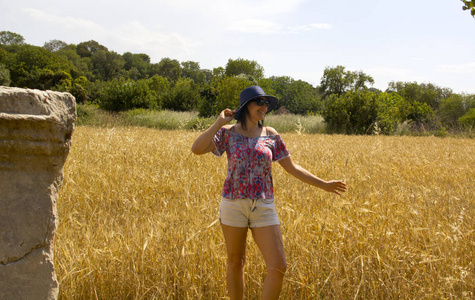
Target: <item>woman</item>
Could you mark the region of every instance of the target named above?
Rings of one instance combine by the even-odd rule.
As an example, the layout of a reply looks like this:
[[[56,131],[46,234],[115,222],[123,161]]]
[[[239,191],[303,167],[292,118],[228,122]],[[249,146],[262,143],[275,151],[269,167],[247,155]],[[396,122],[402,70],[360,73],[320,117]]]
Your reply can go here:
[[[204,154],[210,152],[219,156],[226,151],[228,160],[228,171],[221,197],[219,217],[225,241],[228,258],[227,277],[226,281],[230,299],[242,299],[244,290],[244,270],[247,232],[250,227],[254,239],[263,255],[266,265],[267,272],[262,291],[262,299],[278,299],[281,290],[284,274],[286,270],[286,263],[279,220],[275,210],[271,166],[273,161],[278,161],[287,172],[304,182],[329,192],[340,194],[346,190],[346,184],[341,181],[325,181],[315,176],[293,162],[287,149],[280,136],[274,128],[263,126],[265,114],[274,109],[278,101],[276,97],[266,95],[262,88],[258,86],[252,86],[243,90],[240,95],[240,107],[233,111],[229,109],[223,110],[214,124],[201,134],[192,145],[192,152],[196,154]],[[234,118],[238,121],[235,125],[226,125]]]

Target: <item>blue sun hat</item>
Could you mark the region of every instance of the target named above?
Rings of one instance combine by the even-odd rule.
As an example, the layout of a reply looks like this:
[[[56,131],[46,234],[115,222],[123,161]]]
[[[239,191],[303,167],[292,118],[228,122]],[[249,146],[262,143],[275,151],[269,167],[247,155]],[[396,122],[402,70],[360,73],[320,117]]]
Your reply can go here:
[[[240,94],[240,106],[236,111],[234,118],[237,119],[239,118],[241,111],[242,113],[242,108],[250,101],[257,98],[264,98],[270,102],[268,106],[268,108],[267,113],[273,110],[276,106],[278,102],[278,98],[273,96],[267,95],[266,94],[262,88],[256,85],[255,86],[251,86],[243,90]]]

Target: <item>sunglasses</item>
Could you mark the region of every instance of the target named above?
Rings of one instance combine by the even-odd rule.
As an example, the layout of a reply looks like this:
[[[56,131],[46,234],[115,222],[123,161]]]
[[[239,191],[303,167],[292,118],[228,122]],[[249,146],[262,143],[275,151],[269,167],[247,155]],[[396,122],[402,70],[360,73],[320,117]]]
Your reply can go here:
[[[256,99],[251,101],[255,102],[258,106],[263,106],[264,104],[268,106],[270,105],[270,101],[266,99],[260,98]]]

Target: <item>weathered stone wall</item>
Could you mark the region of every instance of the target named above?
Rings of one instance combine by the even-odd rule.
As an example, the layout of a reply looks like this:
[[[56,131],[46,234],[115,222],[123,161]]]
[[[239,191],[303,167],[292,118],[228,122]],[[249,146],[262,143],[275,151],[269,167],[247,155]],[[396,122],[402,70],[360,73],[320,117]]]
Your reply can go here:
[[[56,203],[63,176],[63,166],[69,152],[76,114],[75,98],[70,93],[64,93],[5,87],[0,87],[0,299],[56,299],[58,295],[58,286],[53,263],[53,239],[57,223]]]

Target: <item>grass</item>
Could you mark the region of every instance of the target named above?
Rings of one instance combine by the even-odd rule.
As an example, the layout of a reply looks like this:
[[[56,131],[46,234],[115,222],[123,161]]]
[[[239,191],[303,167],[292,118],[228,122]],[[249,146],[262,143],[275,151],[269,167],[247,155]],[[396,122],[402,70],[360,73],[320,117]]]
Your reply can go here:
[[[99,109],[97,106],[89,104],[78,104],[77,111],[78,118],[76,124],[84,126],[111,127],[121,127],[136,126],[167,130],[204,130],[214,123],[217,117],[204,118],[199,116],[198,112],[179,112],[163,110],[135,109],[117,113],[109,112]],[[295,132],[299,134],[305,133],[310,134],[334,134],[328,128],[322,117],[318,115],[308,115],[304,116],[291,114],[281,115],[276,115],[270,114],[266,116],[265,124],[274,128],[280,133],[284,133]],[[470,129],[461,130],[455,128],[448,130],[443,127],[439,128],[425,129],[425,126],[417,126],[407,121],[398,125],[396,130],[391,134],[397,136],[431,136],[444,137],[475,138],[475,132]]]
[[[106,127],[118,127],[139,126],[143,127],[167,130],[204,130],[216,121],[216,117],[206,118],[199,117],[198,112],[177,112],[162,110],[163,111],[140,109],[136,109],[118,113],[111,113],[101,110],[94,106],[90,105],[78,105],[78,119],[77,124],[80,125]],[[275,128],[280,132],[317,133],[323,133],[326,127],[323,118],[319,116],[277,115],[268,115],[265,120],[265,124]]]
[[[290,132],[282,135],[295,161],[322,178],[343,179],[349,184],[349,191],[341,197],[307,186],[284,172],[278,164],[274,164],[274,179],[277,210],[281,220],[288,265],[281,299],[473,299],[475,295],[475,263],[473,253],[475,246],[475,168],[475,140],[457,138],[318,135]],[[65,166],[65,175],[58,202],[59,224],[55,238],[55,264],[60,285],[60,299],[226,299],[225,279],[226,257],[224,243],[217,218],[219,196],[226,171],[226,157],[217,158],[212,155],[196,156],[190,153],[191,143],[200,133],[189,130],[159,130],[141,127],[100,127],[78,126],[74,134],[72,148]],[[249,237],[245,282],[247,299],[257,299],[262,285],[265,266],[258,250]]]

